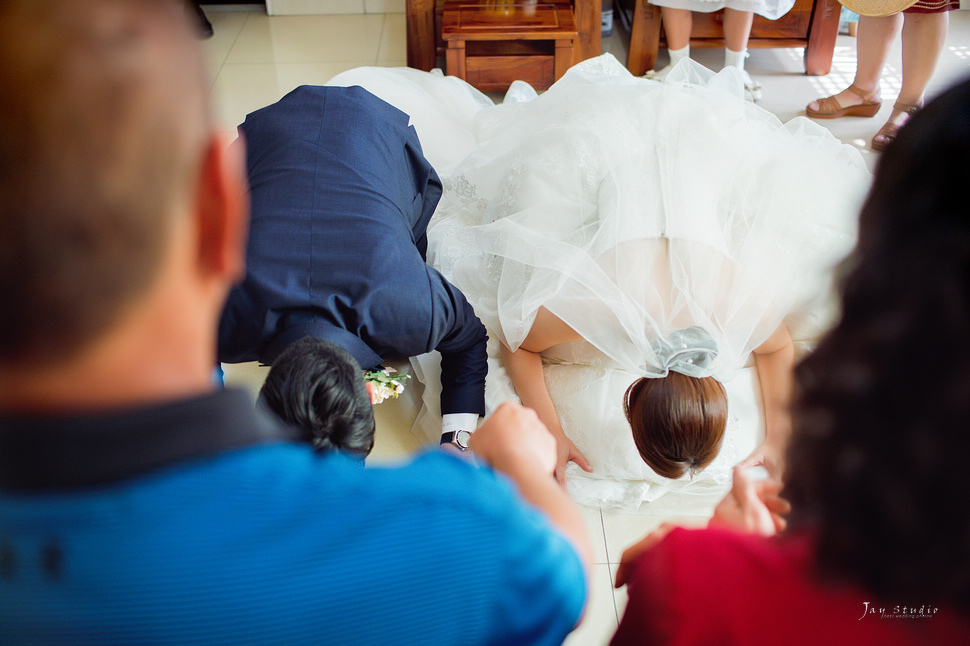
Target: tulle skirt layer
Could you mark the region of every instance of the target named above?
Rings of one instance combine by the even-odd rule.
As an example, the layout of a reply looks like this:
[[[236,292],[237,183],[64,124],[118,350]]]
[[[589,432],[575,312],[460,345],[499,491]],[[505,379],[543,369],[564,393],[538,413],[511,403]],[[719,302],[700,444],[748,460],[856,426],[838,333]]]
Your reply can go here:
[[[590,460],[596,472],[592,477],[569,470],[570,490],[577,499],[592,504],[633,506],[667,491],[727,485],[731,467],[756,445],[760,425],[747,364],[751,353],[784,321],[795,339],[809,344],[831,324],[835,314],[832,271],[854,244],[857,213],[871,178],[859,153],[803,117],[785,123],[744,99],[742,78],[733,68],[714,74],[690,60],[682,61],[661,83],[633,77],[610,54],[578,64],[541,96],[522,84],[514,85],[500,106],[457,79],[411,70],[359,69],[338,76],[332,84],[360,84],[411,115],[427,154],[441,175],[446,190],[429,229],[429,261],[466,294],[493,337],[487,398],[491,406],[514,396],[498,360],[496,340],[516,349],[530,330],[539,307],[546,307],[588,341],[548,351],[546,378],[565,431]],[[707,373],[737,387],[733,417],[720,461],[692,480],[670,481],[656,475],[640,461],[621,410],[622,393],[633,378],[664,375],[670,366],[661,341],[691,326],[704,330],[717,350]],[[434,409],[434,367],[427,360],[415,362],[428,390],[425,398]]]

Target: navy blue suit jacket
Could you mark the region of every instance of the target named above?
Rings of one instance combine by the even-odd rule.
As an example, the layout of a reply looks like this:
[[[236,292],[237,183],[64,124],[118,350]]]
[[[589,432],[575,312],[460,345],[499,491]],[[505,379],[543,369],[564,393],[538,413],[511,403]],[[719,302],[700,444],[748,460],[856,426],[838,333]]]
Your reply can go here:
[[[401,359],[438,349],[442,356],[442,414],[460,412],[484,414],[484,382],[487,369],[486,330],[461,292],[425,262],[426,228],[441,195],[440,179],[422,153],[420,143],[407,115],[361,88],[301,86],[274,104],[249,114],[239,130],[246,141],[252,206],[246,277],[229,295],[219,329],[219,361],[230,363],[258,360],[270,364],[288,345],[307,335],[327,339],[347,349],[365,369],[375,367],[386,359]]]

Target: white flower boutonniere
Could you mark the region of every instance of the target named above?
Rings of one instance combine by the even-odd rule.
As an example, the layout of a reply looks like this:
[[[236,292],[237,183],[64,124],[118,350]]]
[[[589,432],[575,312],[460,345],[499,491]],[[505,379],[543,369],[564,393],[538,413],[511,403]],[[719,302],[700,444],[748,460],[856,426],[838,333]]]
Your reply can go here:
[[[394,368],[380,368],[382,369],[369,371],[365,370],[363,373],[365,383],[373,383],[376,388],[376,399],[375,404],[378,404],[389,398],[397,398],[400,394],[404,392],[405,387],[404,382],[411,376],[398,373]]]

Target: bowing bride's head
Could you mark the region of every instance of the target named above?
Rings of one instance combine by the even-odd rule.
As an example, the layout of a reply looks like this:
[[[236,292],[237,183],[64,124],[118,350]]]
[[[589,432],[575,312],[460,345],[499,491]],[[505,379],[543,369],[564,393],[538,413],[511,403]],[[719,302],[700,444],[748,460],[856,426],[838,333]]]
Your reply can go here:
[[[631,426],[635,443],[644,462],[660,476],[675,479],[688,473],[692,475],[709,465],[718,454],[726,428],[727,416],[727,397],[723,385],[712,377],[697,378],[671,371],[663,378],[641,378],[631,384],[624,396],[624,412]]]

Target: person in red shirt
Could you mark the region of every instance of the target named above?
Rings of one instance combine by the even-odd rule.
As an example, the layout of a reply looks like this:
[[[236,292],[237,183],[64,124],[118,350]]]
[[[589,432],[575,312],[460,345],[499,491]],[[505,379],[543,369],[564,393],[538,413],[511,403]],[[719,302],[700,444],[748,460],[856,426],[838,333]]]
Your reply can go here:
[[[969,80],[943,94],[907,123],[882,158],[861,214],[858,243],[842,274],[842,320],[795,370],[791,436],[782,491],[780,482],[752,480],[743,470],[735,470],[735,484],[706,529],[688,530],[663,526],[624,553],[616,578],[617,586],[627,585],[629,601],[612,644],[750,644],[755,643],[970,644],[970,493],[958,464],[970,454],[970,218],[962,192],[970,166],[970,84]]]

